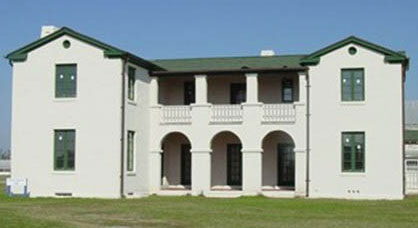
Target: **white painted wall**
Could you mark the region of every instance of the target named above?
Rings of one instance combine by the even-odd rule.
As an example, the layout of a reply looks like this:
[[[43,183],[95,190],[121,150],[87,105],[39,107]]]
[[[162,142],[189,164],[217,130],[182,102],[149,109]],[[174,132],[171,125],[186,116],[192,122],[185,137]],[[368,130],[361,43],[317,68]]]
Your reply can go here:
[[[311,136],[310,197],[352,198],[376,198],[399,199],[403,198],[402,187],[402,104],[402,69],[400,64],[389,64],[384,62],[384,56],[356,45],[348,45],[321,57],[320,63],[316,66],[312,66],[309,71],[311,86]],[[341,167],[341,135],[342,131],[365,131],[365,173],[343,173]],[[365,76],[365,101],[353,103],[341,102],[341,68],[364,68]],[[352,46],[357,48],[357,54],[353,56],[348,54],[348,48]]]
[[[12,134],[12,178],[28,178],[30,196],[53,196],[57,193],[71,193],[75,196],[82,197],[103,197],[114,198],[119,197],[120,177],[120,131],[121,75],[122,65],[120,59],[105,59],[102,50],[67,36],[63,36],[29,53],[26,61],[14,63],[13,70]],[[75,171],[54,171],[53,160],[54,129],[76,129]],[[55,64],[61,63],[77,63],[77,97],[73,99],[55,99]],[[71,47],[67,49],[63,48],[62,42],[67,39],[71,42]]]

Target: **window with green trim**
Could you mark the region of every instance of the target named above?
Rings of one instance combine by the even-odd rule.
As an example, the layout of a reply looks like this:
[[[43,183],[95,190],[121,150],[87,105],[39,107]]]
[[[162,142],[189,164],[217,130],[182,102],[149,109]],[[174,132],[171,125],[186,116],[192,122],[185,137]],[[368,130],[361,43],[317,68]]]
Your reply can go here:
[[[135,140],[135,132],[133,131],[128,131],[127,148],[127,171],[131,171],[130,172],[134,171],[134,158]]]
[[[364,101],[365,96],[364,75],[364,70],[362,69],[343,69],[341,72],[341,85],[342,97],[342,101]]]
[[[56,65],[55,88],[55,97],[58,98],[67,98],[76,97],[77,89],[77,65],[75,64],[58,64],[60,65]]]
[[[365,136],[364,132],[343,132],[342,135],[342,172],[364,172],[365,168]]]
[[[131,67],[129,67],[128,70],[128,99],[131,100],[135,100],[135,70],[136,72],[135,68]]]
[[[55,130],[54,133],[54,170],[74,170],[75,168],[75,130]]]

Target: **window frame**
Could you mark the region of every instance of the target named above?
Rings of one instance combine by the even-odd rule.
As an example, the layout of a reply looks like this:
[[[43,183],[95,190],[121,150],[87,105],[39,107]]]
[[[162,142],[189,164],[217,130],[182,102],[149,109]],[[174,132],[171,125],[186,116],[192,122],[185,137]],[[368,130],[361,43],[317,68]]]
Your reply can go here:
[[[283,103],[290,103],[294,102],[294,83],[293,79],[288,78],[286,79],[282,79],[281,84],[282,88],[281,89],[281,99]],[[291,99],[289,100],[285,100],[285,89],[289,89],[290,88],[291,90]],[[290,87],[289,86],[290,84]]]
[[[58,63],[56,64],[55,65],[55,75],[54,79],[55,82],[54,87],[55,85],[54,98],[57,99],[73,99],[77,98],[78,90],[78,82],[77,84],[78,78],[78,65],[75,63]],[[74,86],[74,94],[70,94],[70,93],[67,87],[68,87],[72,84],[64,84],[60,86],[58,86],[59,82],[58,77],[58,69],[61,67],[74,67],[75,69],[75,78],[73,88]],[[60,89],[58,88],[64,89],[62,90],[67,89],[68,91],[63,92],[58,90]],[[64,81],[61,83],[70,83]]]
[[[133,101],[137,100],[136,99],[136,68],[131,66],[128,66],[128,73],[127,88],[128,86],[127,92],[127,96],[128,100]]]
[[[366,85],[365,74],[365,69],[363,68],[342,68],[340,72],[340,86],[341,94],[340,92],[341,99],[339,99],[343,102],[364,102],[366,99],[365,89]],[[356,99],[355,96],[355,85],[354,81],[356,71],[361,71],[362,73],[362,88],[361,92],[362,94],[362,98],[360,99]],[[343,83],[344,77],[344,72],[347,72],[345,71],[350,71],[350,82],[351,86],[350,97],[349,99],[346,99],[344,95],[344,81]]]
[[[366,171],[366,136],[365,132],[359,131],[346,131],[341,133],[341,171],[344,173],[365,173]],[[357,143],[355,140],[355,135],[362,135],[362,163],[362,168],[360,169],[356,167],[356,152],[357,152],[355,148]],[[344,141],[345,135],[350,135],[350,141],[351,139],[350,146],[351,150],[350,153],[350,167],[349,169],[345,169],[344,165],[345,161],[344,154],[344,146],[345,148]]]
[[[53,136],[54,140],[53,145],[54,145],[53,158],[53,170],[58,172],[63,171],[71,171],[69,172],[75,171],[76,167],[76,130],[74,129],[54,129],[54,133]],[[69,148],[66,147],[65,144],[68,139],[63,138],[64,142],[63,151],[64,154],[63,167],[57,167],[57,143],[56,138],[57,140],[57,134],[61,132],[61,133],[64,133],[64,137],[68,137],[66,133],[71,132],[73,132],[74,137],[73,141],[73,145],[74,161],[73,168],[69,167],[68,150]]]
[[[195,103],[196,94],[195,89],[195,81],[185,81],[183,84],[183,104],[185,105],[189,105]]]
[[[136,164],[135,162],[136,140],[136,132],[132,130],[128,130],[127,133],[127,139],[126,158],[126,171],[129,173],[133,173],[137,170],[135,168]],[[132,138],[131,136],[132,134]],[[131,145],[130,143],[131,141]]]

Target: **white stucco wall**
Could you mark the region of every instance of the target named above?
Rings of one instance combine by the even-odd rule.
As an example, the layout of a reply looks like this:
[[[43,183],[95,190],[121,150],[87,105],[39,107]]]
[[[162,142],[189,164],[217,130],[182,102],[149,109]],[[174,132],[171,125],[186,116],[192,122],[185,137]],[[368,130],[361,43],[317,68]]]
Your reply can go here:
[[[136,79],[135,84],[135,96],[133,101],[128,99],[127,92],[128,94],[127,88],[125,92],[126,101],[125,106],[125,149],[124,153],[125,183],[124,194],[129,197],[139,197],[148,195],[149,191],[148,187],[149,149],[149,133],[150,129],[149,118],[149,86],[150,80],[147,69],[128,63],[126,66],[126,74],[125,87],[128,88],[128,68],[131,67],[135,68]],[[133,172],[127,171],[127,131],[135,131],[134,168]]]
[[[12,178],[28,178],[30,196],[53,196],[57,193],[70,193],[74,196],[85,197],[119,197],[120,152],[120,131],[121,73],[122,65],[120,59],[105,59],[102,50],[67,36],[63,36],[29,53],[26,61],[14,63],[13,70],[12,134],[12,142],[11,147],[13,152],[12,165]],[[75,171],[54,171],[54,129],[76,129]],[[66,64],[77,63],[77,97],[73,99],[55,99],[55,64]],[[71,42],[71,47],[67,49],[63,48],[62,42],[67,39]]]
[[[382,198],[399,199],[403,198],[402,187],[402,87],[402,68],[400,64],[389,64],[384,62],[384,56],[357,45],[348,45],[320,57],[320,63],[316,66],[311,66],[309,71],[311,86],[311,127],[310,132],[311,138],[310,171],[310,197],[353,198]],[[365,131],[365,173],[343,173],[341,166],[342,157],[341,146],[341,134],[345,131]],[[365,102],[341,102],[341,68],[364,68],[365,80]],[[348,55],[348,48],[352,46],[357,47],[357,55]]]

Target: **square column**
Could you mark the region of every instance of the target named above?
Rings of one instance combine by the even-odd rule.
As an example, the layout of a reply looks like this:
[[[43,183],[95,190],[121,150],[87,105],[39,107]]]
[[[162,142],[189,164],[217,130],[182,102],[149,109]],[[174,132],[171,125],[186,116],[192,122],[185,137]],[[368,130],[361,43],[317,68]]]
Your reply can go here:
[[[159,89],[158,78],[156,77],[151,77],[150,86],[150,106],[155,106],[159,104]]]
[[[295,157],[295,195],[301,197],[305,197],[306,195],[306,150],[304,149],[294,149]]]
[[[192,181],[191,185],[192,191],[192,195],[196,196],[200,195],[204,195],[206,193],[210,191],[211,179],[211,150],[191,150],[192,158],[192,164],[191,162],[192,169]]]
[[[307,93],[306,89],[307,85],[307,74],[304,70],[303,72],[298,72],[299,80],[299,89],[298,87],[299,93],[299,102],[303,104],[306,103],[307,99]]]
[[[207,94],[207,75],[195,75],[195,100],[196,104],[206,104],[208,103]]]
[[[162,150],[154,150],[150,151],[149,157],[150,171],[149,182],[150,192],[151,194],[156,193],[160,191],[161,185],[161,176],[162,178],[161,169],[161,159]]]
[[[245,74],[246,78],[246,103],[253,104],[259,103],[258,102],[258,74],[256,73],[247,73]]]
[[[243,195],[256,195],[261,194],[262,188],[262,150],[242,150],[242,156],[243,164],[242,169],[243,177],[243,186],[242,184],[243,191]]]

